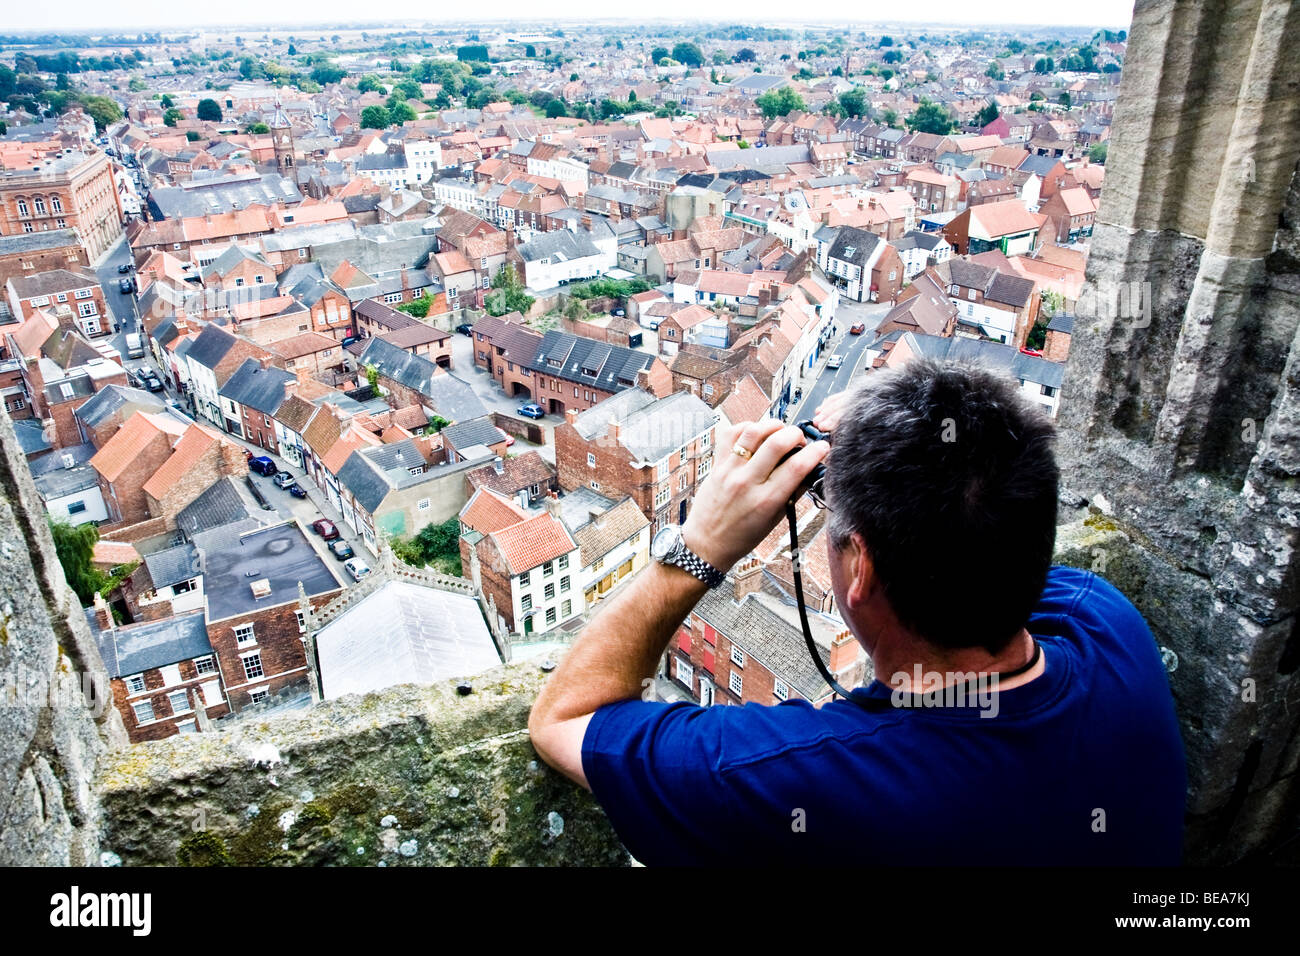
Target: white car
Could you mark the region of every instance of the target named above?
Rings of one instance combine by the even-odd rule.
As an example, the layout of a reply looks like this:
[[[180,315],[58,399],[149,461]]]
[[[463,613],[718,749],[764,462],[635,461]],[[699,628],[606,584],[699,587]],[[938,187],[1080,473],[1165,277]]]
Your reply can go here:
[[[843,361],[843,356],[837,353],[830,356],[827,362],[827,368],[832,369],[838,369],[842,367]]]
[[[367,564],[362,560],[358,558],[354,558],[344,562],[344,567],[347,572],[354,580],[359,582],[365,575],[369,574],[371,570]]]

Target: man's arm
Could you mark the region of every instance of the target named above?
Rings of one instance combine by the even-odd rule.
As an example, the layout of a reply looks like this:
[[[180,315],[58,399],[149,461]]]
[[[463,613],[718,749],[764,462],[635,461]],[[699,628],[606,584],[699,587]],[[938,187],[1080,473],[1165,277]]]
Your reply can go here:
[[[530,715],[529,728],[534,747],[547,763],[590,790],[582,765],[582,742],[591,717],[602,705],[640,697],[669,641],[707,587],[687,571],[654,562],[607,604],[586,627],[541,692]],[[781,465],[779,459],[804,441],[801,431],[770,419],[725,430],[719,437],[715,467],[698,492],[682,533],[686,546],[723,572],[757,545],[781,517],[787,501],[814,466],[824,458],[830,447],[822,441],[802,449]],[[753,453],[748,459],[733,453],[736,444]]]

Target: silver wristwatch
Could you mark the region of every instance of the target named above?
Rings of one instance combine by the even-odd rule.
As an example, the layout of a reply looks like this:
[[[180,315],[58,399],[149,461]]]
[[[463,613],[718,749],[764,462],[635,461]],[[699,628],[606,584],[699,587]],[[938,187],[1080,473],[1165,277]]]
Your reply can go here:
[[[691,574],[711,588],[715,588],[725,580],[725,574],[698,556],[685,545],[680,526],[668,524],[655,534],[650,547],[651,556],[661,563],[679,567]]]

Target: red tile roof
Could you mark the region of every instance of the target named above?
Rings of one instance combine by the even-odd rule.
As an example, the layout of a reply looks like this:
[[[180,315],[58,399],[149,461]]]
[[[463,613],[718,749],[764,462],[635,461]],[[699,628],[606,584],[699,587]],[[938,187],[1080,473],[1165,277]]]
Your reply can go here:
[[[577,545],[561,521],[549,513],[542,513],[490,534],[504,558],[512,574],[524,572],[578,549]]]

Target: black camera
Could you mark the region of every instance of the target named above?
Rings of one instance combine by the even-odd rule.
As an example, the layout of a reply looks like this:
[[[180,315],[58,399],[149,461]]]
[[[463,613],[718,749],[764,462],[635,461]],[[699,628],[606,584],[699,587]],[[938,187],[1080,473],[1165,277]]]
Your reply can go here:
[[[819,507],[824,507],[824,480],[827,466],[823,463],[819,463],[807,476],[795,493],[791,501],[797,500],[800,495],[808,493]],[[796,423],[797,427],[803,432],[809,443],[824,440],[830,443],[832,434],[820,431],[810,420],[804,420]],[[783,462],[797,452],[800,448],[794,448],[780,460]]]

